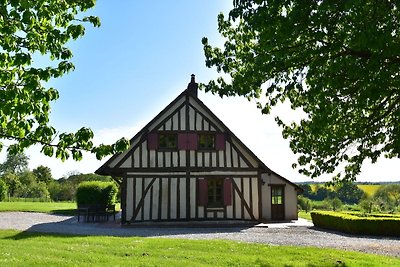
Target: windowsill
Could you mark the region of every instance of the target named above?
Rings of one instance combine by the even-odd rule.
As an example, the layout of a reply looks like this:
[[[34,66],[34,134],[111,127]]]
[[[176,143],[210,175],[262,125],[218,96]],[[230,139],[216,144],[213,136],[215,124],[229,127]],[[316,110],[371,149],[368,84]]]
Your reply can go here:
[[[198,148],[197,151],[200,152],[215,152],[218,151],[214,148]]]
[[[175,152],[179,151],[178,148],[160,148],[155,151],[159,152]]]
[[[224,207],[208,207],[207,206],[206,211],[224,211]]]

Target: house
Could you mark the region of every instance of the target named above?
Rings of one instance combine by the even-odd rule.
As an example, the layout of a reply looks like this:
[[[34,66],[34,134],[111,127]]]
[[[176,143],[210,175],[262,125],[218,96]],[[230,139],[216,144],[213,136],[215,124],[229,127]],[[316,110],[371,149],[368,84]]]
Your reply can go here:
[[[193,74],[186,90],[185,90],[131,139],[130,148],[123,153],[114,155],[95,172],[101,175],[110,175],[120,182],[121,189],[122,223],[128,223],[150,221],[229,220],[254,221],[287,220],[297,219],[297,191],[302,190],[298,186],[271,170],[225,126],[223,122],[197,97],[198,85]]]

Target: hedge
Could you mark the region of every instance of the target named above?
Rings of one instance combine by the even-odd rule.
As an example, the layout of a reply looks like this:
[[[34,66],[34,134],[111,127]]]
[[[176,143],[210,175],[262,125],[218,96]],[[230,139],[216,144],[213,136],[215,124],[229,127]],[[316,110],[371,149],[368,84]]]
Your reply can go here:
[[[77,206],[85,205],[101,205],[106,206],[115,204],[118,190],[117,186],[112,182],[90,181],[80,183],[77,189],[76,196]]]
[[[311,215],[314,226],[326,229],[335,230],[341,231],[346,233],[355,234],[375,235],[382,236],[400,236],[400,218],[396,217],[361,217],[349,214],[329,211],[312,211]]]

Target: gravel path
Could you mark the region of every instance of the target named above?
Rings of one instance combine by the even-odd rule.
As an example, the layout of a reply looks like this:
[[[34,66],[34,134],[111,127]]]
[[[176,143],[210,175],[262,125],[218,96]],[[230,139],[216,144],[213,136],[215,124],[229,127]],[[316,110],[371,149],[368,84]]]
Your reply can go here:
[[[2,212],[0,215],[0,229],[11,229],[50,233],[61,233],[79,235],[98,235],[121,236],[159,237],[174,238],[197,239],[221,239],[277,245],[315,246],[319,247],[334,248],[400,257],[400,238],[373,237],[371,236],[353,236],[324,230],[308,226],[287,226],[291,224],[275,224],[268,227],[239,227],[217,228],[193,228],[181,227],[177,228],[167,227],[163,228],[147,227],[122,227],[117,223],[113,222],[105,223],[78,223],[76,217],[45,214],[41,213],[19,212]],[[298,225],[308,225],[299,223]]]

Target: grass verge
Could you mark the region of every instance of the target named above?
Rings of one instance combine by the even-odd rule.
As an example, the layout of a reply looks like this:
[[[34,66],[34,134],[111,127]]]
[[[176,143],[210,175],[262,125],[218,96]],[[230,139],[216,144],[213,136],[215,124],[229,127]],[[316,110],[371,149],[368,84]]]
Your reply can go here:
[[[76,202],[0,202],[0,212],[11,211],[34,212],[38,212],[55,214],[68,215],[75,215],[76,206]],[[120,206],[118,203],[116,206],[116,210],[120,210]]]
[[[193,240],[123,237],[85,236],[76,236],[22,232],[10,230],[1,230],[0,235],[0,266],[70,266],[74,265],[117,266],[127,265],[132,266],[400,266],[400,259],[391,257],[330,249],[304,247],[274,246],[217,240]]]
[[[299,218],[308,219],[306,220],[312,221],[311,214],[312,213],[308,212],[306,213],[305,211],[301,210],[299,210],[298,215]]]

